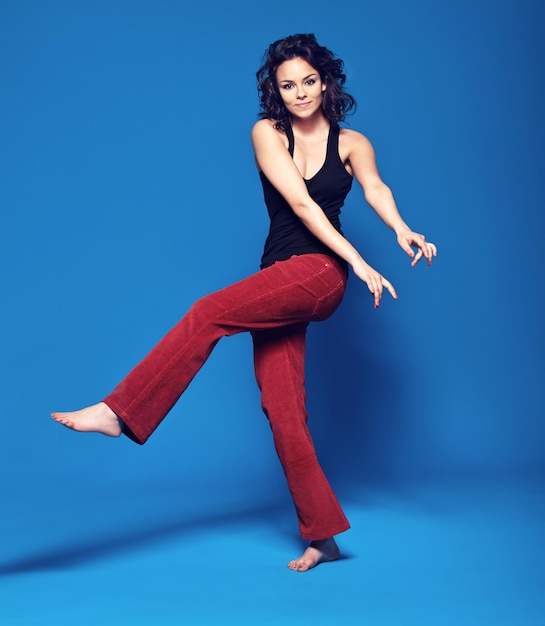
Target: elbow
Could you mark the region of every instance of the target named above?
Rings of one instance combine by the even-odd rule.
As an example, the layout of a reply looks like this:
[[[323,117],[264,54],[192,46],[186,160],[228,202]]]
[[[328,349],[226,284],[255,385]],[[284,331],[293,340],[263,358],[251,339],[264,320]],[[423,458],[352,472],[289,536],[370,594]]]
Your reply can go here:
[[[385,183],[381,182],[380,183],[374,184],[365,189],[364,194],[366,202],[371,206],[374,206],[382,200],[389,198],[394,198],[391,190]]]
[[[298,199],[289,203],[293,211],[298,218],[305,223],[307,223],[312,213],[312,204],[304,199]]]

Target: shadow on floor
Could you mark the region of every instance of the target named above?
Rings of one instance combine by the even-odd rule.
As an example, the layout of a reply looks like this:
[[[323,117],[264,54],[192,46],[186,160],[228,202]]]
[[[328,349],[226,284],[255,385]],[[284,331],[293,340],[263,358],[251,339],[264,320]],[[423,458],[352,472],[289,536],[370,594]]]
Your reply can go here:
[[[0,564],[0,576],[66,568],[101,559],[151,545],[184,535],[186,536],[220,527],[242,525],[251,525],[253,521],[261,525],[273,523],[280,533],[294,542],[301,542],[295,533],[287,531],[289,525],[293,528],[293,520],[288,518],[288,512],[279,506],[271,506],[239,511],[235,513],[201,514],[162,512],[163,521],[157,518],[141,521],[139,527],[135,527],[134,517],[130,511],[126,511],[126,519],[120,519],[119,514],[109,528],[104,528],[102,524],[100,534],[92,530],[84,537],[81,531],[77,537],[72,531],[68,539],[62,536],[66,521],[59,525],[51,537],[42,536],[42,544],[47,542],[48,547],[35,549],[32,554],[12,558]],[[11,538],[26,547],[24,538]],[[88,530],[88,525],[84,524],[82,531]],[[124,528],[120,530],[120,520]]]

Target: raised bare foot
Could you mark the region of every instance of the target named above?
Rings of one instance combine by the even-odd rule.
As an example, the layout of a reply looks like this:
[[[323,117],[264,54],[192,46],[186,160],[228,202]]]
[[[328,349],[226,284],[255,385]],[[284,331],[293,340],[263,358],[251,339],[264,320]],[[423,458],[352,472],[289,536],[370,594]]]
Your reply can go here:
[[[57,412],[51,414],[52,419],[75,431],[84,432],[94,432],[99,433],[113,437],[118,437],[121,435],[123,422],[105,403],[101,402],[84,409],[72,412]]]
[[[288,568],[300,572],[305,572],[323,562],[337,560],[340,556],[340,551],[333,537],[322,540],[312,541],[301,557],[297,559],[293,560],[288,563]]]

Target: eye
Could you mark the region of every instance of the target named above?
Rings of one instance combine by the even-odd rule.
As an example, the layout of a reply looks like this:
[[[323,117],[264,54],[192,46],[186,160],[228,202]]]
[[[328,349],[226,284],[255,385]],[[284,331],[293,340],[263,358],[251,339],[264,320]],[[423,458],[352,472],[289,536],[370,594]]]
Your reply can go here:
[[[294,85],[290,83],[286,83],[282,85],[282,89],[287,90],[291,89],[293,86]]]
[[[311,78],[306,81],[307,86],[308,85],[312,85],[315,84],[316,80],[312,78]]]

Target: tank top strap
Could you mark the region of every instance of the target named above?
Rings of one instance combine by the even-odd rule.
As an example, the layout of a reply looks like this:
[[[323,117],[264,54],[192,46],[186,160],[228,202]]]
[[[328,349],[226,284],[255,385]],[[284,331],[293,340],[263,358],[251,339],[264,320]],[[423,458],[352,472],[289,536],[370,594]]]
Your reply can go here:
[[[285,130],[287,138],[288,138],[288,149],[291,156],[293,157],[294,151],[294,136],[292,128],[290,123],[289,122],[286,126],[286,130]]]
[[[339,154],[338,153],[339,146],[338,145],[340,128],[339,125],[332,122],[330,128],[327,147],[326,160],[327,161]]]

